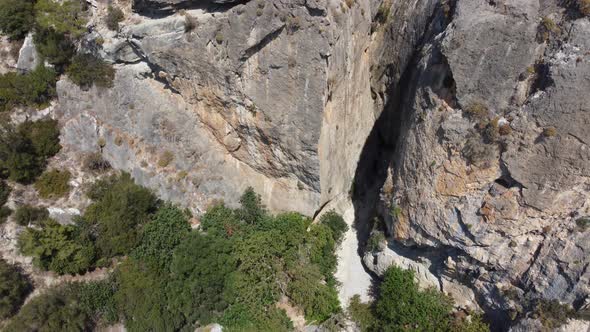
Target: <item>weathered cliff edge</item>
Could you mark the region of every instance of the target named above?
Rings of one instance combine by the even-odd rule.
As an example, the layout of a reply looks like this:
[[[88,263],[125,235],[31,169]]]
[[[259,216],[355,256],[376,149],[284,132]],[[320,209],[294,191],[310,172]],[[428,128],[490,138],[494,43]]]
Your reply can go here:
[[[502,322],[507,315],[526,311],[529,298],[557,299],[579,310],[588,305],[590,236],[575,222],[589,214],[590,98],[585,92],[590,88],[590,22],[555,1],[510,0],[499,2],[458,0],[441,3],[433,0],[399,1],[359,0],[350,2],[313,0],[229,1],[136,0],[119,32],[108,31],[101,20],[107,8],[98,2],[91,24],[92,32],[81,47],[115,63],[117,73],[113,89],[81,91],[66,79],[58,83],[59,102],[54,113],[63,126],[63,144],[72,154],[100,150],[113,166],[130,172],[138,182],[155,189],[159,194],[199,212],[219,198],[233,205],[245,187],[253,185],[271,210],[296,210],[311,216],[335,207],[356,224],[342,248],[339,276],[364,272],[359,255],[374,215],[386,221],[390,244],[384,252],[364,255],[366,266],[378,274],[390,263],[416,269],[425,285],[430,283],[455,296],[460,306],[483,309]],[[480,104],[488,125],[476,130],[478,120],[466,110]],[[344,281],[343,297],[353,295],[357,282],[353,279]],[[545,31],[544,18],[556,22],[557,31]],[[159,162],[165,154],[175,156],[169,163]]]

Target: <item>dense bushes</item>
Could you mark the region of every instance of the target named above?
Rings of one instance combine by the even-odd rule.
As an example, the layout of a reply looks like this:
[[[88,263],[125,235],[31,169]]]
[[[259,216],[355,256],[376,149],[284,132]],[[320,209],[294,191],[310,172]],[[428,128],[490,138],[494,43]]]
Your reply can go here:
[[[124,20],[124,14],[122,10],[121,9],[117,7],[109,6],[108,8],[107,15],[105,19],[106,26],[111,30],[116,31],[119,29],[119,23]]]
[[[19,236],[19,247],[25,255],[33,256],[33,263],[42,269],[64,274],[80,273],[106,262],[114,256],[129,254],[136,245],[142,225],[150,219],[151,213],[155,211],[158,202],[153,194],[145,188],[135,185],[127,173],[120,176],[113,176],[97,182],[90,190],[89,196],[96,201],[88,207],[85,214],[73,225],[61,225],[55,221],[47,218],[46,210],[38,209],[27,206],[18,209],[16,219],[19,224],[35,224],[43,227],[40,229],[28,228]],[[153,251],[160,253],[161,247],[153,248],[166,231],[178,236],[179,228],[150,226],[146,230],[144,238],[149,248],[138,249],[138,255],[145,259]],[[173,222],[171,208],[163,208],[155,218],[157,224]],[[56,181],[48,181],[44,188],[63,188],[62,184],[55,186]],[[60,174],[50,178],[58,177],[58,183],[63,183]],[[62,192],[51,189],[51,193]]]
[[[84,303],[79,300],[79,296],[82,295],[83,287],[79,284],[68,284],[51,290],[34,298],[21,309],[17,316],[14,317],[5,328],[5,331],[13,332],[30,331],[90,331],[94,325],[92,318],[92,314],[83,305]]]
[[[32,285],[27,277],[20,271],[18,267],[10,264],[0,258],[0,320],[8,317],[14,314],[23,303],[26,297],[32,291]]]
[[[101,257],[109,258],[114,256],[128,254],[137,244],[140,226],[149,220],[150,214],[156,211],[158,202],[155,196],[147,189],[136,185],[127,173],[120,176],[112,176],[95,184],[89,193],[89,197],[96,201],[88,207],[82,219],[87,226],[91,228],[95,236],[95,242]]]
[[[149,191],[134,184],[128,174],[108,178],[95,184],[87,194],[95,201],[75,225],[60,225],[51,220],[44,221],[40,230],[29,228],[22,233],[19,243],[24,254],[33,255],[36,266],[62,273],[82,272],[115,255],[128,255],[127,259],[117,267],[112,280],[92,287],[93,291],[79,292],[72,300],[71,293],[62,289],[44,299],[56,313],[48,312],[33,303],[11,325],[29,326],[37,318],[40,325],[60,322],[67,317],[71,317],[70,327],[88,328],[100,320],[112,322],[121,319],[129,331],[162,330],[190,330],[215,322],[221,323],[228,331],[261,330],[286,331],[292,329],[292,324],[284,311],[275,306],[285,296],[303,310],[307,320],[321,322],[340,310],[333,271],[336,265],[335,248],[347,227],[341,218],[331,211],[317,224],[312,224],[310,219],[293,212],[272,217],[262,205],[259,196],[250,189],[243,195],[241,208],[231,209],[218,204],[202,217],[202,232],[191,231],[188,222],[191,214],[169,204],[161,205]]]
[[[1,224],[6,221],[7,218],[12,214],[12,210],[6,206],[4,205],[7,203],[11,190],[10,186],[7,185],[6,182],[0,179],[0,224]]]
[[[21,74],[14,72],[7,73],[0,76],[0,112],[4,111],[8,111],[17,106],[27,106],[40,108],[47,105],[56,94],[55,90],[56,74],[54,70],[40,65],[34,70],[26,74]]]
[[[478,315],[473,315],[471,320],[456,317],[452,315],[453,303],[451,298],[434,289],[419,290],[413,271],[392,266],[385,272],[376,301],[373,305],[361,303],[359,297],[352,298],[348,310],[349,315],[358,324],[362,331],[433,331],[482,332],[489,331],[489,327],[484,323]]]
[[[75,37],[79,37],[85,30],[84,26],[86,22],[82,8],[81,1],[77,0],[67,0],[59,2],[51,0],[37,0],[37,1],[34,7],[35,11],[35,20],[36,24],[40,29],[47,30],[52,30],[59,34]]]
[[[33,25],[34,20],[33,1],[29,0],[2,0],[0,3],[0,31],[4,34],[8,35],[10,39],[16,40],[24,38]]]
[[[74,56],[66,71],[69,78],[77,85],[84,89],[90,88],[93,84],[99,87],[107,88],[112,87],[115,71],[110,64],[90,54],[81,54]]]
[[[79,232],[78,228],[72,225],[61,225],[53,220],[45,220],[42,230],[27,228],[19,237],[19,247],[23,254],[33,257],[33,261],[34,265],[44,270],[49,270],[54,271],[60,274],[74,274],[84,272],[90,268],[95,259],[95,250],[91,241]]]
[[[20,225],[24,226],[33,225],[41,225],[43,221],[47,220],[49,217],[49,211],[45,208],[39,208],[26,204],[25,205],[19,206],[16,211],[14,215],[15,222]]]
[[[35,185],[40,197],[45,198],[49,198],[54,199],[59,198],[65,196],[69,193],[70,189],[69,182],[71,176],[70,172],[66,170],[62,171],[55,169],[46,172],[42,174],[36,182]]]
[[[408,325],[420,330],[430,331],[437,329],[443,330],[450,325],[450,312],[452,308],[452,300],[435,290],[431,289],[424,291],[419,290],[412,271],[394,267],[387,270],[384,276],[383,282],[380,287],[380,295],[375,307],[375,312],[379,320],[381,331],[397,331],[405,329]]]
[[[71,57],[73,57],[75,53],[75,47],[71,39],[65,35],[58,33],[51,29],[37,29],[33,38],[38,52],[42,58],[51,64],[56,66],[60,69],[70,61]]]
[[[26,184],[32,182],[35,178],[41,174],[49,158],[56,154],[61,148],[59,141],[59,130],[57,127],[57,121],[48,119],[34,122],[25,122],[19,125],[15,128],[10,125],[6,125],[0,128],[0,177],[7,177],[12,180]]]

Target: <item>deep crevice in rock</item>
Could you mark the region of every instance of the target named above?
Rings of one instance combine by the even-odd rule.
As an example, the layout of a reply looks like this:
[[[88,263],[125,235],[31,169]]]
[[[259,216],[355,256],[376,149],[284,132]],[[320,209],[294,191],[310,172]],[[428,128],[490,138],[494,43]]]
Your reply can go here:
[[[279,37],[284,30],[287,25],[282,25],[282,26],[268,34],[257,43],[244,51],[240,59],[242,62],[246,62],[250,57],[259,52],[266,46]]]

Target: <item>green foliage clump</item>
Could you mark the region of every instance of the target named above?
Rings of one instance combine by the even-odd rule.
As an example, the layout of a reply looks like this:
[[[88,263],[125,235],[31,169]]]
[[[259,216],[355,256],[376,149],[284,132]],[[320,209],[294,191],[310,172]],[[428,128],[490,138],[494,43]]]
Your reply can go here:
[[[35,21],[37,26],[41,29],[47,30],[51,29],[57,33],[69,36],[78,37],[87,30],[85,28],[86,20],[84,16],[83,8],[81,2],[76,0],[67,0],[59,2],[52,0],[37,0],[37,1],[34,7],[35,11]]]
[[[66,196],[70,190],[69,181],[71,177],[71,173],[66,170],[61,171],[56,169],[43,173],[35,183],[35,187],[38,192],[40,197],[48,199],[49,198],[54,199]]]
[[[233,254],[233,245],[231,241],[222,237],[215,237],[192,232],[189,237],[178,246],[174,252],[169,272],[174,276],[170,284],[169,291],[172,300],[170,305],[180,312],[187,322],[198,321],[205,325],[215,321],[229,305],[225,291],[225,285],[229,276],[236,268],[238,263]]]
[[[2,0],[0,3],[0,31],[11,39],[14,40],[19,40],[24,38],[33,25],[34,20],[33,1],[29,0]]]
[[[82,219],[93,229],[96,235],[96,245],[101,257],[109,258],[114,256],[127,254],[137,245],[140,227],[148,221],[151,214],[155,212],[158,204],[156,197],[147,189],[135,184],[129,174],[125,173],[119,176],[113,176],[97,182],[91,189],[88,194],[95,202],[88,207]]]
[[[342,217],[333,210],[326,213],[321,217],[319,222],[327,226],[331,229],[334,240],[339,244],[342,240],[349,227],[348,226]]]
[[[0,112],[9,111],[15,107],[19,106],[23,106],[39,108],[46,106],[51,99],[56,96],[55,88],[56,74],[54,70],[40,65],[29,73],[23,74],[13,72],[9,72],[0,76]]]
[[[47,159],[55,155],[61,148],[59,141],[59,130],[57,127],[57,121],[48,119],[34,122],[25,122],[19,125],[15,128],[9,124],[0,129],[0,177],[7,177],[11,180],[26,184],[32,182],[35,178],[41,174],[47,162]]]
[[[305,315],[308,320],[322,322],[329,318],[333,314],[340,310],[337,292],[335,288],[323,283],[317,282],[318,280],[322,280],[323,276],[318,267],[313,264],[308,266],[301,266],[291,270],[292,276],[292,280],[289,285],[288,294],[293,302],[301,306],[304,311]]]
[[[12,213],[13,212],[9,207],[5,206],[0,206],[0,224],[4,223],[7,219]]]
[[[348,314],[351,320],[357,323],[361,331],[372,331],[376,329],[377,320],[374,314],[371,304],[362,302],[359,295],[354,295],[350,300],[349,305],[347,309]]]
[[[102,88],[108,88],[112,87],[115,74],[114,68],[103,60],[91,54],[78,54],[72,58],[71,63],[67,68],[66,72],[68,76],[72,81],[83,89],[87,89],[95,85]]]
[[[431,289],[424,291],[419,290],[418,285],[414,277],[414,272],[396,267],[391,267],[385,272],[380,289],[379,299],[375,306],[375,312],[379,322],[381,331],[398,331],[403,330],[411,326],[413,329],[425,331],[442,330],[448,330],[451,323],[450,314],[452,307],[452,303],[451,299],[435,290]]]
[[[99,181],[88,193],[94,201],[77,225],[63,226],[51,221],[45,222],[41,230],[27,229],[20,238],[22,251],[32,255],[37,265],[58,271],[65,271],[64,260],[74,265],[85,248],[75,246],[96,244],[98,255],[89,260],[89,267],[97,257],[108,258],[114,255],[130,254],[116,269],[111,280],[89,286],[77,286],[75,297],[68,296],[50,309],[57,311],[15,321],[41,325],[47,320],[60,321],[66,315],[71,315],[75,330],[92,328],[99,319],[110,323],[121,319],[129,331],[166,331],[191,330],[216,322],[221,323],[227,331],[290,331],[294,327],[284,311],[275,306],[282,297],[303,309],[308,321],[323,322],[340,310],[333,271],[336,265],[334,249],[346,228],[339,216],[334,213],[313,226],[310,219],[296,213],[286,213],[275,216],[268,214],[252,189],[243,194],[241,208],[233,209],[220,205],[211,208],[202,218],[203,232],[191,232],[187,221],[190,214],[169,204],[160,205],[150,192],[134,184],[128,174]],[[69,305],[75,302],[75,311],[71,312]]]
[[[18,207],[15,213],[14,218],[17,224],[24,226],[33,225],[41,225],[43,221],[47,220],[49,217],[49,211],[45,208],[39,208],[26,204]]]
[[[372,252],[381,252],[384,248],[384,244],[386,240],[386,238],[383,232],[381,231],[373,231],[370,236],[367,245],[367,249]]]
[[[126,329],[131,332],[136,331],[171,331],[178,330],[182,323],[179,317],[173,313],[168,305],[169,299],[166,293],[166,285],[168,282],[163,274],[155,273],[147,268],[136,260],[132,259],[125,262],[118,267],[115,277],[119,286],[118,291],[115,293],[114,298],[121,315],[125,322]]]
[[[231,209],[221,205],[213,207],[201,218],[203,233],[187,232],[186,215],[173,207],[163,208],[164,212],[158,212],[145,227],[139,244],[128,262],[121,266],[118,275],[119,290],[116,296],[126,322],[126,327],[132,331],[144,330],[150,327],[161,330],[191,328],[207,325],[212,322],[220,322],[227,330],[266,330],[285,331],[293,328],[285,313],[274,306],[285,295],[305,311],[307,319],[322,322],[340,309],[333,274],[336,264],[334,252],[337,238],[341,237],[344,228],[335,214],[325,219],[325,224],[310,225],[312,221],[294,212],[273,216],[263,208],[259,196],[249,188],[242,197],[240,209]],[[319,233],[323,237],[318,241],[314,239]]]
[[[86,155],[83,161],[82,165],[85,170],[93,172],[103,172],[111,168],[111,166],[109,162],[103,158],[102,154],[98,152],[94,152]]]
[[[41,295],[34,298],[24,306],[19,312],[8,324],[4,329],[8,332],[35,331],[90,331],[94,326],[92,318],[81,306],[77,298],[78,288],[75,284],[71,284],[52,289]]]
[[[118,288],[118,286],[110,279],[86,283],[72,284],[76,291],[76,297],[81,309],[89,315],[94,322],[102,321],[106,323],[114,323],[118,321],[118,311],[114,296]]]
[[[67,64],[74,55],[76,50],[71,38],[63,34],[57,32],[52,29],[38,29],[35,30],[33,38],[37,51],[42,58],[51,64],[56,66],[61,69]]]
[[[33,287],[29,280],[17,266],[7,263],[4,259],[0,259],[0,319],[5,319],[16,313],[19,308],[24,302],[26,297],[31,291]]]
[[[590,229],[590,217],[584,217],[576,219],[576,225],[578,230],[582,232],[586,231],[589,227]],[[0,201],[1,203],[1,199]]]
[[[549,329],[556,329],[565,324],[569,318],[575,317],[575,312],[573,309],[566,305],[561,304],[558,300],[552,300],[540,299],[535,302],[533,312],[534,317],[540,319],[543,326]]]
[[[160,208],[150,221],[145,226],[142,231],[140,243],[133,252],[134,257],[149,266],[162,270],[167,268],[170,262],[174,248],[187,236],[190,230],[187,213],[171,205],[167,205]]]
[[[260,195],[254,192],[253,188],[248,187],[245,192],[240,199],[241,208],[237,210],[238,216],[240,218],[248,224],[254,224],[259,221],[263,221],[266,211],[261,203]]]
[[[432,288],[425,290],[420,290],[416,281],[413,271],[407,270],[392,266],[384,274],[375,304],[362,303],[359,296],[352,297],[348,309],[348,316],[359,325],[361,331],[420,331],[463,332],[484,332],[489,331],[489,326],[483,322],[478,314],[471,315],[471,319],[455,317],[452,313],[453,305],[452,299]]]
[[[5,181],[1,180],[0,181],[0,206],[2,206],[7,203],[9,197],[12,190],[11,188]]]
[[[119,23],[123,21],[125,17],[123,12],[120,8],[111,6],[109,6],[107,10],[107,16],[105,17],[105,21],[106,25],[110,30],[117,31],[119,28]]]
[[[41,230],[28,228],[20,234],[18,243],[21,251],[24,255],[32,256],[34,265],[44,270],[50,270],[60,274],[74,274],[84,272],[90,268],[95,258],[95,249],[92,241],[86,238],[80,233],[78,228],[72,225],[62,225],[53,220],[49,219],[44,222],[44,226]]]

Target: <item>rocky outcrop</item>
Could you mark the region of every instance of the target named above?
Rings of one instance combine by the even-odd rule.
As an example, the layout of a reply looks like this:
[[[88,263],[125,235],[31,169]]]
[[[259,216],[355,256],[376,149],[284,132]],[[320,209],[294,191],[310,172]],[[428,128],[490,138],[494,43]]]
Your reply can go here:
[[[23,44],[19,52],[19,55],[16,67],[19,70],[24,72],[29,71],[35,68],[40,62],[39,56],[37,53],[36,48],[33,42],[33,37],[30,33],[25,39]]]
[[[427,259],[426,266],[441,280],[451,281],[441,288],[450,292],[458,283],[467,286],[475,295],[476,303],[493,317],[499,328],[506,328],[504,316],[528,310],[527,303],[534,298],[554,299],[580,310],[588,296],[590,235],[575,222],[589,213],[588,185],[590,178],[587,122],[590,117],[590,101],[587,96],[574,92],[589,86],[590,68],[588,19],[570,19],[557,3],[518,0],[491,3],[458,0],[451,21],[441,33],[431,37],[420,50],[414,67],[406,76],[410,85],[401,92],[399,134],[388,171],[389,177],[381,190],[381,216],[386,220],[393,243],[412,249],[411,258]],[[548,19],[560,28],[545,32]]]

